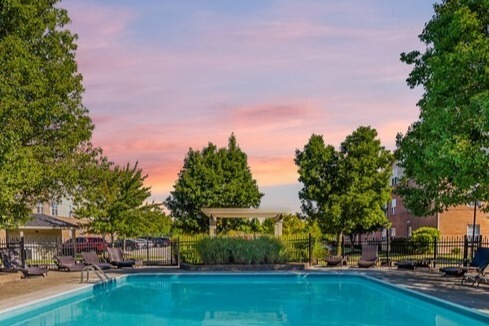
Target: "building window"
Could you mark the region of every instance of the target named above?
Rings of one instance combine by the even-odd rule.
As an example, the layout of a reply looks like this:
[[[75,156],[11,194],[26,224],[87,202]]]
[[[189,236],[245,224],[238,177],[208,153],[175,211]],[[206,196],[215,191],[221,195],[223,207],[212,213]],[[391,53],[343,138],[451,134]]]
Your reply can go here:
[[[392,199],[391,204],[391,215],[396,215],[396,199],[394,199],[396,198]]]
[[[56,202],[52,202],[51,205],[51,215],[56,216],[58,215],[58,203]]]
[[[470,242],[472,240],[473,230],[473,224],[468,224],[467,227],[467,236]],[[475,226],[475,236],[476,238],[480,236],[480,226],[481,225],[477,224]]]
[[[73,214],[72,205],[69,205],[69,212],[68,213],[69,217],[73,217]]]
[[[42,202],[38,202],[36,206],[36,211],[38,214],[42,214],[44,213],[44,209],[43,204]]]
[[[396,229],[395,228],[391,228],[390,231],[390,235],[391,237],[395,237],[396,235]]]
[[[392,187],[393,186],[397,185],[398,181],[398,169],[399,168],[395,167],[392,172],[391,183]]]

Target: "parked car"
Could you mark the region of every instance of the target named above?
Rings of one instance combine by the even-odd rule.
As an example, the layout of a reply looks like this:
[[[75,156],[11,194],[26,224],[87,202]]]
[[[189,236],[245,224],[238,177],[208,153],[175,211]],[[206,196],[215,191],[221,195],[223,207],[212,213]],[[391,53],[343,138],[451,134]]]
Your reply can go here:
[[[138,244],[135,240],[131,239],[124,239],[126,240],[121,239],[117,239],[114,243],[113,245],[114,247],[123,248],[126,250],[130,251],[138,249]]]
[[[153,247],[153,242],[150,240],[143,238],[137,238],[135,241],[137,244],[138,249],[144,249]]]
[[[106,252],[107,244],[104,239],[99,237],[76,237],[76,253],[94,251],[98,253]],[[72,254],[74,250],[74,244],[73,239],[69,239],[62,244],[63,253],[69,254],[70,253]]]
[[[171,245],[171,239],[167,237],[156,237],[152,239],[153,242],[155,247],[166,247],[170,245]]]

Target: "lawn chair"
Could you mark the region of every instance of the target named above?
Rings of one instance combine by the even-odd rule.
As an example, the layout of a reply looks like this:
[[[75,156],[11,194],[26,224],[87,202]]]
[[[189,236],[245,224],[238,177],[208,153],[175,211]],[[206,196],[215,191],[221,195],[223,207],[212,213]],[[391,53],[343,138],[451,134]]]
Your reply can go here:
[[[329,255],[325,260],[327,264],[328,268],[329,267],[341,266],[342,267],[347,265],[348,256],[345,256]]]
[[[0,271],[13,272],[21,272],[24,277],[35,276],[41,276],[45,277],[48,272],[47,268],[34,267],[28,266],[30,267],[23,267],[18,253],[12,249],[5,249],[0,251],[1,259],[4,267]]]
[[[362,248],[362,254],[360,259],[358,263],[358,267],[365,268],[369,268],[375,266],[378,261],[378,246],[376,245],[363,245]]]
[[[479,273],[489,264],[489,248],[478,247],[476,251],[473,259],[468,267],[456,266],[439,268],[441,272],[446,273],[442,276],[454,276],[463,277],[467,272],[471,271]]]
[[[109,262],[113,265],[119,268],[127,267],[131,267],[132,268],[135,264],[135,260],[133,259],[124,260],[123,255],[121,248],[107,248],[107,249],[109,256]]]
[[[64,270],[69,272],[80,271],[85,267],[87,266],[83,264],[77,264],[73,256],[58,256],[56,257],[55,258],[55,262],[59,270]]]
[[[98,266],[101,270],[105,270],[113,268],[112,267],[112,265],[107,263],[100,262],[100,260],[98,256],[95,251],[92,251],[88,252],[82,252],[82,256],[86,265],[93,265]]]

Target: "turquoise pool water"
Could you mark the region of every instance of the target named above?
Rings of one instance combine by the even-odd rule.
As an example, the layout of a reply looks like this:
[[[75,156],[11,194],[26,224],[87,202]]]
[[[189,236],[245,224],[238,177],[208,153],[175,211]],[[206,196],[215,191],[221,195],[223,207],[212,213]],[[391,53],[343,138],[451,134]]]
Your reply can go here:
[[[109,285],[99,286],[73,294],[0,315],[0,325],[177,325],[365,325],[431,325],[442,326],[465,325],[476,326],[489,324],[489,317],[453,305],[360,276],[350,275],[306,274],[194,274],[166,275],[132,275]]]

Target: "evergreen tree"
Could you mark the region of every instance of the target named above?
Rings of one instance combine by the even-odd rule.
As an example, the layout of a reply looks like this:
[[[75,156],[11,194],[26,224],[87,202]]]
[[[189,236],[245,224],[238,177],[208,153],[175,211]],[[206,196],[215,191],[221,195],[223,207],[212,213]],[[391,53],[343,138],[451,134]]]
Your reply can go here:
[[[427,24],[419,38],[427,46],[424,52],[415,51],[401,54],[401,61],[414,66],[407,81],[410,87],[422,86],[425,92],[418,104],[420,111],[420,119],[411,125],[406,135],[399,134],[397,139],[398,147],[396,154],[399,164],[404,170],[404,177],[397,191],[403,197],[405,206],[417,216],[424,216],[443,211],[451,206],[478,201],[489,202],[489,93],[489,2],[470,0],[446,0],[434,5],[435,14]]]
[[[232,134],[229,139],[228,147],[218,149],[214,144],[210,143],[200,151],[189,149],[182,169],[170,195],[166,200],[166,204],[175,220],[174,225],[186,232],[191,233],[208,232],[210,220],[201,213],[201,209],[207,207],[223,208],[258,207],[262,196],[248,166],[246,154],[237,145],[236,137]],[[240,221],[226,221],[217,227],[226,230],[233,227],[237,227]]]
[[[77,71],[77,64],[75,60],[76,36],[64,27],[70,22],[67,11],[56,7],[58,1],[18,0],[1,0],[0,5],[0,226],[16,225],[24,222],[30,217],[32,207],[39,201],[45,201],[57,198],[66,192],[68,185],[74,185],[77,174],[73,166],[79,162],[78,154],[88,147],[93,127],[86,108],[82,104],[82,77]]]

